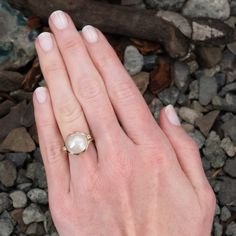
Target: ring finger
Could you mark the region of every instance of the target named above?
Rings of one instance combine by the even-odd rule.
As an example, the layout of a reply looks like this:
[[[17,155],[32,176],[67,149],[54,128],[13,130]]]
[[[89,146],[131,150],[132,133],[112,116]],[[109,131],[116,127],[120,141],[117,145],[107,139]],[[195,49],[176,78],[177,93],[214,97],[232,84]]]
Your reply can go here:
[[[54,112],[59,128],[64,139],[65,140],[68,135],[76,131],[79,131],[89,133],[89,129],[84,115],[81,107],[74,95],[72,90],[65,66],[59,51],[55,40],[52,34],[48,33],[42,33],[36,41],[36,47],[42,71],[47,83],[52,100],[52,104]],[[75,177],[75,181],[82,176],[86,176],[82,172],[93,173],[97,161],[96,156],[96,152],[93,143],[91,143],[88,149],[85,153],[79,154],[87,157],[83,158],[69,158],[71,175]],[[83,168],[86,166],[88,168]]]

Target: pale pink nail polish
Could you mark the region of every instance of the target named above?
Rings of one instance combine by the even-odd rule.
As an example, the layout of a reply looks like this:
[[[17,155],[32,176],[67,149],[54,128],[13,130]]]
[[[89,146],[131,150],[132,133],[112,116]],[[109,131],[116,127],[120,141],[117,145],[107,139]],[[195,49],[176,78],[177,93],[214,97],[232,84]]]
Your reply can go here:
[[[180,121],[173,106],[172,105],[168,105],[165,109],[165,112],[170,123],[174,125],[178,126],[182,125],[180,123]]]
[[[52,50],[53,46],[52,37],[51,39],[51,34],[47,32],[43,32],[45,33],[41,33],[38,37],[39,42],[40,46],[41,47],[43,51],[48,52],[51,50]]]
[[[97,42],[98,38],[98,35],[95,28],[93,26],[89,25],[88,25],[84,27],[83,26],[82,33],[84,37],[88,43],[93,43]]]
[[[41,104],[45,103],[47,97],[46,88],[44,87],[38,87],[35,91],[36,97],[38,102]]]
[[[54,11],[51,15],[50,18],[51,18],[53,23],[56,27],[56,28],[60,30],[65,29],[68,25],[68,21],[66,16],[64,12],[60,10],[56,10],[58,11]]]

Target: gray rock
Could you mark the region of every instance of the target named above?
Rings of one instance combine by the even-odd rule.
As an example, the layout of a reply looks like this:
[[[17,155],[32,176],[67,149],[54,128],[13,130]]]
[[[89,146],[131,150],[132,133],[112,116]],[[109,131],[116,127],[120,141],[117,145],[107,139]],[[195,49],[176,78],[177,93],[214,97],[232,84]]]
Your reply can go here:
[[[225,85],[226,81],[226,74],[221,72],[220,72],[216,74],[215,73],[215,78],[218,86],[218,90],[219,90]]]
[[[18,170],[18,172],[16,182],[17,185],[24,183],[31,183],[31,180],[30,179],[26,177],[26,170],[22,168]]]
[[[231,217],[231,213],[229,209],[225,206],[224,206],[221,211],[220,219],[225,222],[226,221]]]
[[[22,216],[23,222],[28,225],[29,224],[35,222],[43,222],[45,217],[42,211],[37,205],[32,203],[31,205],[24,209]]]
[[[45,233],[42,223],[33,223],[29,225],[26,231],[26,235],[34,235],[41,236],[45,236]]]
[[[38,36],[37,35],[36,31],[31,31],[29,27],[27,27],[27,20],[20,12],[15,10],[8,5],[7,1],[1,0],[0,3],[0,18],[5,20],[1,20],[0,25],[1,30],[0,35],[0,49],[1,53],[0,58],[0,69],[13,69],[15,70],[25,65],[32,60],[35,55],[34,40],[34,36]]]
[[[6,158],[6,159],[11,160],[16,166],[17,167],[21,167],[25,164],[24,163],[27,158],[27,154],[25,153],[7,153],[5,154]]]
[[[190,73],[188,65],[182,62],[177,61],[173,64],[172,68],[171,73],[172,71],[172,78],[174,81],[176,86],[180,91],[185,92],[187,89],[189,85],[190,79]]]
[[[235,222],[231,222],[227,227],[225,232],[227,236],[236,236],[236,223]]]
[[[223,226],[218,222],[214,222],[214,236],[222,236],[223,234]]]
[[[33,162],[35,163],[30,163],[27,167],[26,173],[26,177],[27,177],[34,181],[33,182],[35,187],[44,188],[48,187],[47,186],[46,176],[44,167],[42,163],[38,162]]]
[[[211,169],[211,164],[209,160],[208,160],[204,157],[202,157],[202,164],[205,171],[206,173],[206,171]]]
[[[151,103],[150,102],[149,108],[153,115],[156,120],[160,119],[159,118],[159,115],[162,108],[163,108],[163,104],[158,98],[154,98]]]
[[[230,120],[224,123],[221,127],[221,128],[224,132],[224,135],[230,137],[231,139],[234,143],[235,145],[236,143],[236,129],[231,127],[236,127],[236,116],[233,116],[235,117]]]
[[[11,201],[8,194],[3,192],[0,192],[0,214],[4,211],[9,209],[11,206]]]
[[[131,45],[129,46],[127,46],[124,53],[124,65],[126,69],[129,73],[130,75],[134,75],[140,73],[144,64],[144,60],[143,55],[139,52],[137,48]]]
[[[36,189],[31,189],[27,194],[28,197],[32,202],[42,204],[47,204],[48,202],[48,197],[47,192],[41,189],[35,188]]]
[[[218,47],[199,47],[197,51],[197,56],[199,65],[200,65],[207,68],[212,68],[212,67],[217,65],[221,60],[222,56],[222,49]]]
[[[27,192],[31,189],[32,185],[32,183],[24,183],[17,185],[17,189],[22,191]]]
[[[186,1],[187,0],[145,0],[145,2],[149,7],[157,9],[168,10],[177,10],[181,9]]]
[[[227,84],[225,87],[223,87],[219,94],[221,96],[223,96],[227,94],[228,93],[233,93],[231,92],[235,93],[236,91],[236,82],[234,83]]]
[[[9,187],[13,186],[15,182],[17,175],[16,167],[15,166],[11,161],[7,160],[2,160],[4,161],[0,161],[0,181],[4,186]]]
[[[178,104],[181,106],[188,106],[189,105],[189,101],[188,96],[182,93],[180,93],[178,98],[177,103]]]
[[[24,208],[27,204],[27,198],[26,194],[22,191],[20,191],[18,190],[13,192],[9,195],[13,202],[13,207],[16,208]]]
[[[229,157],[234,157],[236,154],[236,146],[234,145],[229,137],[225,137],[224,140],[223,138],[220,145],[222,149],[223,148],[226,153]]]
[[[188,132],[189,136],[193,138],[197,144],[200,150],[202,148],[205,142],[205,137],[197,130],[193,131],[195,132],[190,132],[189,133]]]
[[[207,17],[211,18],[224,20],[230,17],[230,6],[228,0],[188,0],[183,9],[182,12],[185,16],[194,17]]]
[[[186,107],[181,107],[179,110],[178,115],[179,113],[180,118],[187,122],[191,124],[195,124],[195,122],[198,118],[203,116],[203,114],[190,108]]]
[[[203,150],[203,152],[205,156],[210,162],[212,167],[215,168],[219,168],[223,167],[227,158],[225,154],[225,153],[222,148],[221,148],[217,145],[212,145],[205,147]]]
[[[223,121],[223,123],[224,123],[234,118],[234,114],[230,112],[228,112],[224,114],[220,117],[221,121]]]
[[[222,72],[223,71],[233,71],[234,67],[235,67],[236,59],[235,55],[231,52],[229,50],[225,50],[223,54],[223,56],[220,64]]]
[[[158,94],[159,99],[162,101],[164,105],[168,105],[170,104],[175,105],[178,99],[179,95],[179,91],[178,89],[174,87],[170,87],[170,88],[165,89]]]
[[[198,99],[199,97],[199,81],[197,80],[195,80],[191,82],[189,86],[190,91],[189,94],[189,98],[190,100],[194,99]]]
[[[224,171],[229,175],[232,177],[236,178],[236,159],[227,159],[226,163],[224,167]]]
[[[227,205],[236,206],[236,179],[231,178],[224,176],[225,177],[221,177],[222,182],[221,185],[220,190],[218,194],[218,199],[222,206],[223,205]]]
[[[206,142],[206,146],[210,146],[213,145],[220,146],[220,142],[221,142],[219,135],[216,135],[218,134],[214,131],[211,131],[207,138]]]
[[[0,236],[10,236],[14,229],[14,227],[10,219],[4,218],[0,218]]]
[[[208,105],[211,101],[217,94],[217,83],[215,78],[213,77],[210,78],[205,76],[206,75],[202,75],[201,77],[200,75],[199,90],[199,102],[203,105]]]
[[[226,94],[225,98],[219,97],[221,96],[216,96],[212,99],[212,103],[215,108],[223,111],[236,112],[236,96],[231,94]]]

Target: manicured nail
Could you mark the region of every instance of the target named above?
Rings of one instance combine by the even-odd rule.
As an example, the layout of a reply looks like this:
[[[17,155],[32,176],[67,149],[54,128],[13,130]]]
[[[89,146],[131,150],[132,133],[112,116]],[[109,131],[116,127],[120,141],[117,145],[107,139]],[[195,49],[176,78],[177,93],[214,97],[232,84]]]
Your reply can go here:
[[[56,27],[56,28],[60,30],[65,29],[68,25],[68,21],[66,16],[64,12],[60,10],[56,10],[58,11],[54,11],[51,15],[50,18],[51,18],[53,23]]]
[[[46,92],[46,88],[44,87],[38,87],[35,91],[36,97],[38,102],[41,104],[45,103],[47,96]]]
[[[83,26],[82,33],[87,42],[92,43],[98,42],[97,41],[98,39],[98,35],[95,28],[93,26],[89,25],[88,25],[84,27]]]
[[[174,125],[179,126],[181,125],[179,119],[173,106],[172,105],[168,105],[165,109],[165,112],[170,123]]]
[[[46,52],[50,51],[53,47],[53,43],[52,41],[51,34],[47,32],[43,32],[45,33],[41,33],[38,37],[41,48]]]

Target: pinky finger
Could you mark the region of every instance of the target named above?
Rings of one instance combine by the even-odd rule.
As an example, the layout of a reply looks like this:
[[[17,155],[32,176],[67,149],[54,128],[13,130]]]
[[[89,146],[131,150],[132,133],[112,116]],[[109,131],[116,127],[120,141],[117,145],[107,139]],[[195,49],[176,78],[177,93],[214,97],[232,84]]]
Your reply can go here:
[[[46,171],[47,179],[48,184],[49,196],[60,196],[69,192],[70,180],[69,168],[67,158],[67,154],[63,150],[63,140],[58,128],[57,125],[52,108],[50,97],[48,89],[43,87],[38,87],[35,91],[33,98],[34,104],[35,116],[38,133],[40,146]]]

